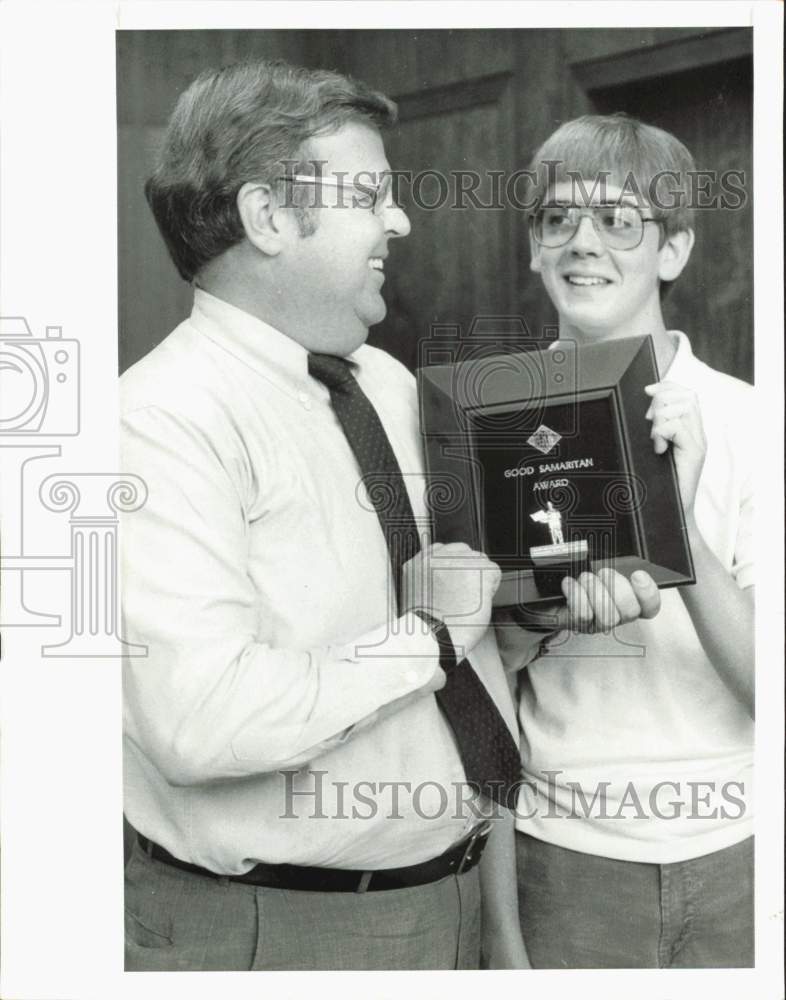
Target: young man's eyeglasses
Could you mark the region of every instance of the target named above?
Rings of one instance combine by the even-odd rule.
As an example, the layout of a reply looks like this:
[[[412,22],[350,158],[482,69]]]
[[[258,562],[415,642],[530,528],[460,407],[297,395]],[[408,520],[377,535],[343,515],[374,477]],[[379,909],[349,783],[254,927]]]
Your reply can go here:
[[[381,215],[385,208],[396,205],[393,195],[393,174],[387,173],[382,176],[379,184],[368,184],[336,178],[291,174],[279,176],[278,180],[306,184],[336,188],[341,194],[338,204],[341,208],[349,206],[370,209],[377,215]],[[343,197],[343,191],[347,188],[351,189],[354,193],[351,199],[345,203]],[[321,203],[317,202],[313,207],[322,207]]]
[[[545,248],[558,248],[569,243],[578,230],[583,217],[589,217],[598,236],[607,247],[620,250],[631,250],[639,246],[643,240],[644,228],[647,223],[660,224],[661,220],[644,216],[636,205],[596,205],[584,207],[569,205],[547,205],[540,208],[531,221],[531,231],[536,242]]]

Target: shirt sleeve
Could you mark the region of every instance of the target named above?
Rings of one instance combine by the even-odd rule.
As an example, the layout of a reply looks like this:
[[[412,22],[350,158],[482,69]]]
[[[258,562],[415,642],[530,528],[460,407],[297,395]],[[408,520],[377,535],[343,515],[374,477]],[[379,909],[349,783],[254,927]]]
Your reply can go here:
[[[121,529],[122,594],[125,638],[147,647],[147,656],[127,658],[124,671],[125,732],[172,785],[184,785],[236,778],[276,770],[283,765],[308,760],[350,738],[357,723],[368,724],[380,708],[423,689],[440,669],[438,644],[424,626],[414,628],[409,616],[391,624],[385,622],[347,645],[297,650],[277,648],[271,641],[270,613],[247,572],[247,522],[231,459],[194,420],[156,408],[144,408],[125,417],[122,429],[122,465],[145,480],[149,496],[141,509],[124,516]]]

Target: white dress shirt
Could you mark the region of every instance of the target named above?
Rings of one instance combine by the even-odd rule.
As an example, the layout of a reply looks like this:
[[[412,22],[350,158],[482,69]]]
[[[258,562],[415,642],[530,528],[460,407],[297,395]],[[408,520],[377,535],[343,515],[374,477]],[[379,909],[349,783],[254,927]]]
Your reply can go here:
[[[384,868],[415,863],[440,854],[475,822],[473,807],[460,801],[464,775],[452,733],[431,693],[421,691],[439,669],[437,644],[416,616],[396,617],[389,557],[378,517],[362,486],[357,464],[331,407],[328,390],[309,376],[303,347],[245,312],[197,289],[192,316],[122,378],[122,468],[145,478],[149,494],[143,509],[125,517],[121,537],[125,636],[148,647],[148,657],[127,659],[124,669],[126,814],[133,827],[181,858],[226,874],[241,873],[260,861],[356,868]],[[417,521],[427,526],[415,387],[412,376],[386,353],[364,345],[354,355],[359,383],[376,407],[400,463]],[[473,663],[515,734],[515,717],[493,636],[489,633],[472,653]]]

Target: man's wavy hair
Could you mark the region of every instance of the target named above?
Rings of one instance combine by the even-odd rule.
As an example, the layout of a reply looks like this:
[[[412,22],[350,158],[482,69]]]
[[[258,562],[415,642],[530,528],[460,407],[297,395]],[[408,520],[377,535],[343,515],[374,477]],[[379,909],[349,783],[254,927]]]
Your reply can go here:
[[[182,278],[190,282],[203,266],[243,239],[244,231],[237,206],[237,195],[243,183],[256,181],[280,190],[282,182],[277,179],[285,172],[315,172],[306,161],[308,140],[316,136],[333,133],[349,122],[363,122],[380,128],[396,122],[397,106],[382,94],[353,79],[334,72],[295,67],[280,61],[249,61],[200,74],[178,100],[170,119],[156,168],[145,186],[145,194],[170,254]],[[302,231],[306,209],[301,204],[299,220]],[[296,193],[291,202],[298,206]]]
[[[662,222],[666,236],[692,228],[694,214],[691,204],[691,173],[695,173],[695,163],[688,149],[672,134],[622,113],[608,115],[586,115],[564,123],[543,144],[533,156],[530,169],[537,177],[531,202],[537,211],[552,185],[578,177],[584,179],[586,191],[591,191],[595,179],[605,176],[607,184],[623,187],[635,195],[637,190],[647,200],[654,216]]]

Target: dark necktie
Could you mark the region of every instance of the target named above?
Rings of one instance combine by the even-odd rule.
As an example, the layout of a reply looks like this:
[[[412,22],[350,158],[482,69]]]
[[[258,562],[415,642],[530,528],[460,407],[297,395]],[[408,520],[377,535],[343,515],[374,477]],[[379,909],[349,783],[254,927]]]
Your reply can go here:
[[[365,486],[377,513],[388,547],[400,608],[403,565],[420,550],[419,534],[400,468],[378,414],[352,374],[353,363],[331,355],[309,354],[309,374],[329,388],[333,408],[357,461]],[[441,664],[447,675],[446,685],[436,693],[436,698],[454,732],[467,780],[499,803],[511,808],[515,806],[515,794],[521,771],[519,750],[496,706],[469,662],[465,659],[457,664],[452,648],[447,652],[441,639]]]

